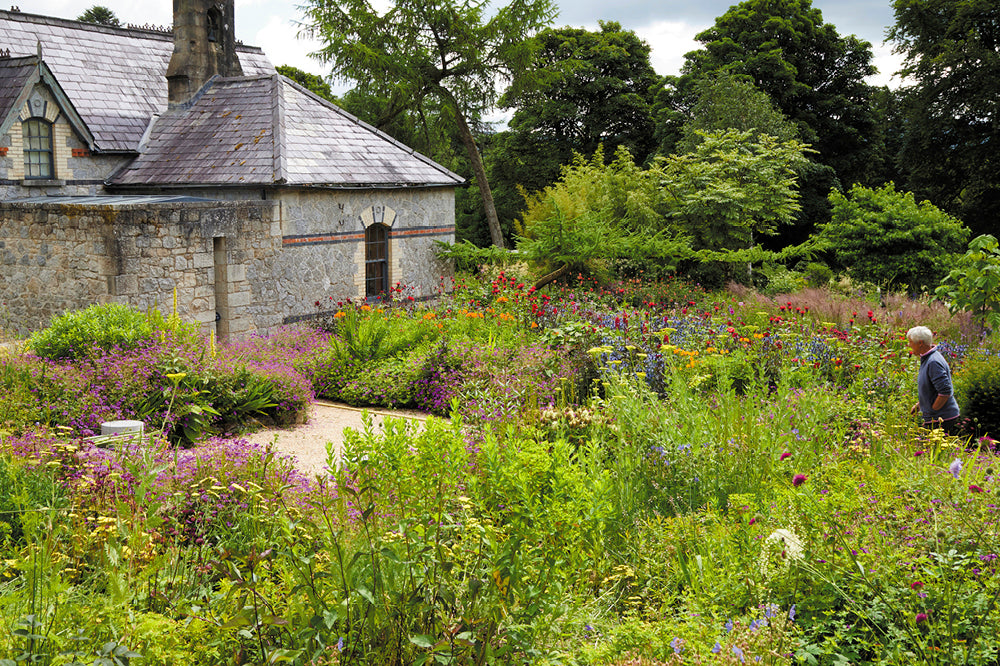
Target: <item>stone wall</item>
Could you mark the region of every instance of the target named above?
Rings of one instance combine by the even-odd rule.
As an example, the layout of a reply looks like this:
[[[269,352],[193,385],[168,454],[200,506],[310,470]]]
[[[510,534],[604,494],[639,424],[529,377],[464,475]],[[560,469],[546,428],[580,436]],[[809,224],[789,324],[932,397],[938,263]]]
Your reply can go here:
[[[374,223],[384,223],[389,229],[389,287],[401,282],[418,299],[438,294],[443,279],[450,286],[453,269],[450,263],[436,259],[434,240],[454,242],[454,188],[427,188],[422,189],[330,190],[279,191],[275,196],[281,203],[281,231],[284,250],[275,267],[274,281],[287,286],[285,293],[255,294],[258,298],[279,297],[287,319],[296,319],[329,309],[329,303],[348,298],[362,300],[365,296],[365,258],[364,235],[366,227]]]
[[[279,325],[284,314],[274,302],[254,302],[255,280],[270,280],[272,267],[282,248],[277,207],[270,201],[246,201],[240,202],[172,203],[133,205],[96,205],[0,203],[0,298],[21,334],[43,327],[54,314],[105,302],[123,302],[140,308],[157,307],[166,312],[172,308],[175,288],[179,314],[188,321],[199,321],[205,331],[212,330],[220,304],[223,332],[238,335]],[[263,267],[255,273],[247,270],[248,266]]]

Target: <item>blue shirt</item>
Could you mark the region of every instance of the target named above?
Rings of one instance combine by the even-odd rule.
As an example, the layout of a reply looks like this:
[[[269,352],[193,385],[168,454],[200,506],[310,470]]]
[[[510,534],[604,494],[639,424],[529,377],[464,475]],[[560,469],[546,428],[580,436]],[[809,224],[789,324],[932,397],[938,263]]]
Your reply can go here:
[[[920,357],[920,368],[918,374],[918,397],[920,409],[925,423],[938,419],[949,420],[959,417],[960,412],[957,402],[954,397],[950,369],[944,357],[934,347]],[[938,395],[946,395],[950,397],[942,408],[935,411],[932,406]]]

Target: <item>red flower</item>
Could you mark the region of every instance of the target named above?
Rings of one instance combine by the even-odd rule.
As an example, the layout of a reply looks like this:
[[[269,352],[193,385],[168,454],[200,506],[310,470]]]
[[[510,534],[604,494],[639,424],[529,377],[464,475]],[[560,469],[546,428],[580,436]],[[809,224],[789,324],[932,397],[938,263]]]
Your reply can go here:
[[[779,460],[782,461],[792,456],[791,452],[785,451],[780,455]]]
[[[920,581],[914,581],[910,583],[910,588],[914,590],[918,590],[922,588],[924,585],[924,583]]]
[[[915,619],[916,625],[927,621],[929,616],[925,613],[921,612],[916,614]]]
[[[974,493],[983,493],[984,489],[978,485],[972,484],[973,485],[969,485],[969,491],[973,492]]]
[[[792,478],[792,483],[794,487],[798,487],[802,485],[806,481],[808,477],[803,474],[797,474]]]

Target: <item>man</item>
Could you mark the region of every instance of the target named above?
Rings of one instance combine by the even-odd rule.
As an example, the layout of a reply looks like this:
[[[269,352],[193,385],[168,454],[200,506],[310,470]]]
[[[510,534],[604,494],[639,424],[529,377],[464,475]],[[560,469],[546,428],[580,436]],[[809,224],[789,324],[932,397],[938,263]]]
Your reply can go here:
[[[954,397],[950,369],[947,362],[933,343],[933,333],[925,326],[916,326],[907,331],[906,337],[911,354],[920,357],[920,368],[918,374],[918,401],[911,409],[911,414],[916,414],[918,410],[922,413],[924,427],[933,428],[941,427],[949,436],[958,434],[957,424],[960,410]]]

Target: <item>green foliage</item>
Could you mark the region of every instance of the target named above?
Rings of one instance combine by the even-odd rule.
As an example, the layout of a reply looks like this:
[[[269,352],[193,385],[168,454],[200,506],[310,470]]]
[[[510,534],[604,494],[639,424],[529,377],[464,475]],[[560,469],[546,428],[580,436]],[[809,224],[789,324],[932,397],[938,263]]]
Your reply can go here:
[[[987,352],[967,359],[956,373],[954,378],[956,399],[958,400],[963,416],[969,419],[972,427],[981,435],[989,435],[995,439],[1000,439],[1000,358],[994,353]]]
[[[678,152],[689,152],[703,140],[703,132],[732,129],[751,132],[754,140],[761,134],[767,134],[784,141],[798,138],[798,127],[775,108],[771,98],[748,81],[742,80],[730,74],[721,73],[708,75],[696,83],[697,100],[691,111],[692,117],[683,126],[681,140],[678,145]]]
[[[834,26],[823,22],[822,12],[808,0],[746,0],[729,8],[727,12],[716,19],[716,24],[696,37],[705,47],[687,54],[683,73],[678,83],[682,95],[692,95],[698,82],[711,73],[720,71],[747,78],[771,98],[778,110],[800,127],[799,138],[817,150],[816,159],[834,169],[839,180],[846,184],[865,181],[877,148],[871,142],[876,120],[871,105],[873,90],[864,79],[875,72],[870,44],[852,36],[841,37]]]
[[[834,277],[833,270],[824,263],[818,262],[810,262],[805,265],[804,270],[806,284],[811,287],[824,287],[830,284]]]
[[[0,453],[0,557],[9,549],[16,549],[23,545],[25,536],[25,525],[24,514],[52,505],[53,499],[62,495],[62,491],[57,485],[48,470],[27,467],[18,460]]]
[[[66,313],[53,318],[48,328],[33,334],[28,341],[29,348],[38,356],[55,360],[83,358],[97,351],[110,352],[116,349],[125,351],[139,348],[153,340],[154,328],[148,315],[126,305],[114,303],[92,305],[85,309]]]
[[[116,27],[121,25],[120,21],[113,11],[106,6],[98,5],[94,5],[85,10],[76,20],[83,22]]]
[[[477,186],[480,190],[493,244],[505,245],[479,150],[475,143],[469,123],[497,102],[499,81],[511,82],[513,95],[531,86],[535,46],[528,36],[548,24],[555,12],[550,0],[516,0],[495,10],[484,0],[469,2],[448,1],[430,5],[420,0],[396,0],[384,13],[375,9],[365,0],[310,0],[303,6],[311,35],[324,44],[316,56],[333,67],[335,76],[356,81],[360,89],[388,103],[384,117],[390,119],[410,108],[420,113],[432,99],[450,113],[467,153]]]
[[[942,278],[968,237],[968,231],[962,223],[928,202],[917,203],[912,193],[898,192],[891,183],[876,189],[855,185],[846,196],[836,191],[829,193],[833,209],[833,220],[820,227],[819,240],[828,246],[841,269],[847,269],[853,279],[867,281],[882,285],[905,286],[914,292],[932,286]]]
[[[519,260],[518,256],[505,249],[493,246],[479,247],[467,240],[466,240],[452,244],[440,241],[434,241],[437,247],[436,254],[438,258],[454,261],[456,270],[475,273],[485,266],[493,266],[503,269]]]
[[[952,264],[956,267],[949,272],[935,292],[937,298],[947,302],[949,308],[953,313],[960,310],[970,311],[984,323],[996,330],[1000,328],[1000,248],[996,239],[990,235],[981,235],[969,242],[969,249]]]
[[[643,163],[653,150],[653,124],[651,114],[651,88],[657,78],[650,63],[650,47],[630,30],[624,30],[619,23],[602,21],[598,31],[567,27],[543,30],[532,38],[538,49],[535,64],[542,78],[540,85],[516,98],[507,94],[500,104],[515,109],[508,130],[495,137],[487,157],[499,204],[501,196],[511,200],[505,212],[513,219],[524,209],[524,201],[517,191],[536,192],[550,185],[559,177],[560,169],[574,160],[574,153],[591,156],[602,144],[607,157],[615,156],[619,146],[625,146],[639,164]]]
[[[287,65],[281,65],[275,68],[279,74],[288,78],[322,98],[335,104],[339,104],[338,100],[333,94],[329,84],[321,77],[304,71],[295,67]]]
[[[992,162],[1000,135],[997,104],[1000,63],[996,27],[1000,18],[1000,5],[990,0],[969,0],[946,2],[935,0],[893,0],[896,22],[887,35],[906,58],[900,75],[913,84],[904,90],[904,131],[900,164],[909,176],[908,187],[962,218],[976,234],[993,232],[1000,211],[1000,182]]]

